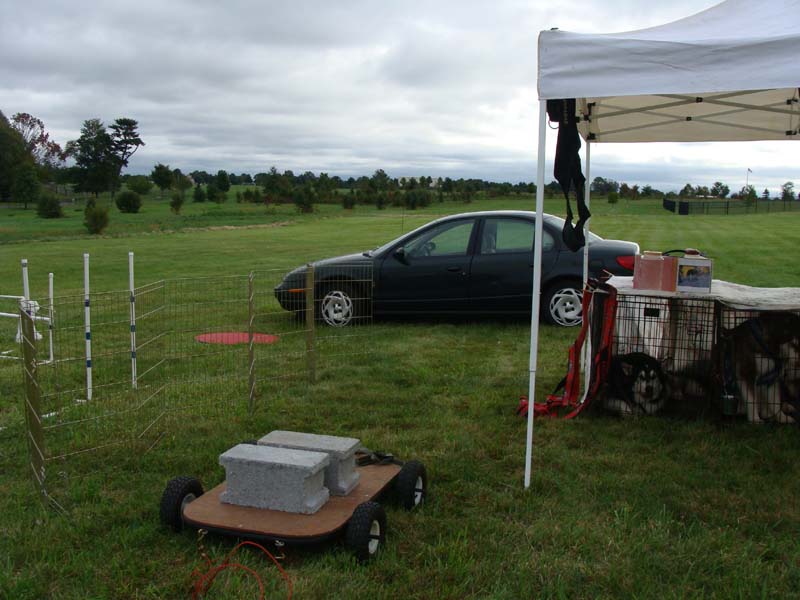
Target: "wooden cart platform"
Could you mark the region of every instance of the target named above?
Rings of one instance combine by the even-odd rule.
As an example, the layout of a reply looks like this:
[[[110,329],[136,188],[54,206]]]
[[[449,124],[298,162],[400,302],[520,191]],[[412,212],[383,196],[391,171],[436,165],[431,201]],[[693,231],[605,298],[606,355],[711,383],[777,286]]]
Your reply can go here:
[[[400,471],[400,466],[392,464],[356,467],[361,476],[358,484],[347,496],[331,496],[318,512],[310,515],[234,505],[221,502],[219,498],[226,486],[225,481],[188,504],[183,508],[183,522],[187,525],[222,534],[256,538],[277,539],[282,541],[311,542],[324,540],[336,534],[345,527],[356,509],[361,503],[375,499],[395,478]]]

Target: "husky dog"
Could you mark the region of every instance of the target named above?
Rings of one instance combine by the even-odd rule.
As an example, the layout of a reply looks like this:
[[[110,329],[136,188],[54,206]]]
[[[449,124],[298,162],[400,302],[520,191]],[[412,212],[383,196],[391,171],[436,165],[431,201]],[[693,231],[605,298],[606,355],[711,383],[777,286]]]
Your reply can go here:
[[[661,363],[650,355],[640,352],[633,352],[628,354],[615,356],[612,360],[609,368],[608,385],[605,403],[605,409],[624,415],[639,414],[655,414],[661,411],[666,403],[666,380]]]
[[[776,421],[782,423],[800,422],[800,315],[786,312],[768,312],[742,323],[727,333],[732,343],[731,358],[736,385],[740,394],[740,413],[746,413],[750,422]]]

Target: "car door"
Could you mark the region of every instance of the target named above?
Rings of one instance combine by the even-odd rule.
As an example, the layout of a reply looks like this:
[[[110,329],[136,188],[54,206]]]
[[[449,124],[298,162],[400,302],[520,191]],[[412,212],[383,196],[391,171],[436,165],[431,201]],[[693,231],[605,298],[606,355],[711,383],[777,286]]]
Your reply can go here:
[[[389,251],[382,261],[375,294],[376,309],[383,312],[435,312],[440,313],[466,311],[469,304],[469,275],[476,218],[464,218],[437,224],[420,232]]]
[[[470,275],[470,307],[473,312],[511,313],[530,312],[531,303],[533,260],[533,247],[535,232],[535,221],[521,217],[500,216],[482,218]],[[554,265],[558,254],[553,235],[543,226],[543,243],[542,268],[543,280]]]

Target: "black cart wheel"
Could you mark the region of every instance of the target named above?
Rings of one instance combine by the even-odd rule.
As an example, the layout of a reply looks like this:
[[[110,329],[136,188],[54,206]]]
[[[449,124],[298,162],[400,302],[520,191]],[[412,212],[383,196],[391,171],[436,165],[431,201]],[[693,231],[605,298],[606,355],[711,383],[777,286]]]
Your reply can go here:
[[[203,487],[197,479],[186,476],[180,476],[169,481],[162,495],[160,507],[160,516],[162,524],[177,532],[181,531],[183,527],[183,511],[184,507],[204,493]]]
[[[427,497],[427,476],[425,467],[421,462],[414,460],[405,463],[398,474],[395,483],[395,491],[398,499],[402,507],[406,510],[412,510],[423,504]]]
[[[381,546],[385,541],[387,522],[385,511],[379,503],[370,501],[358,505],[347,526],[346,537],[346,544],[360,562],[365,562],[371,559],[379,550]]]

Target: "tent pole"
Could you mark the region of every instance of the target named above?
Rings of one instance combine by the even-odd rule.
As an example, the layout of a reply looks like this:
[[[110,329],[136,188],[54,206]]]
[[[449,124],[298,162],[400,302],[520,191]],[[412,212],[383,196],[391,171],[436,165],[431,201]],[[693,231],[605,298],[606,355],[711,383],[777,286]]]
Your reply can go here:
[[[528,406],[526,442],[526,454],[524,484],[525,489],[530,487],[532,459],[535,392],[535,385],[538,350],[541,275],[542,255],[544,186],[547,120],[546,100],[539,100],[539,132],[537,162],[536,209],[534,257],[531,310],[531,336],[530,340]]]
[[[586,139],[585,146],[585,160],[586,182],[584,194],[584,201],[587,208],[590,208],[590,200],[591,178],[590,172],[591,166],[591,142]],[[589,224],[590,218],[585,223],[583,232],[586,242],[583,249],[583,274],[582,281],[583,285],[582,289],[585,290],[587,285],[589,273]],[[581,372],[586,374],[586,364],[588,357],[588,344],[585,344],[581,354]],[[588,318],[588,315],[582,315],[582,318]]]

